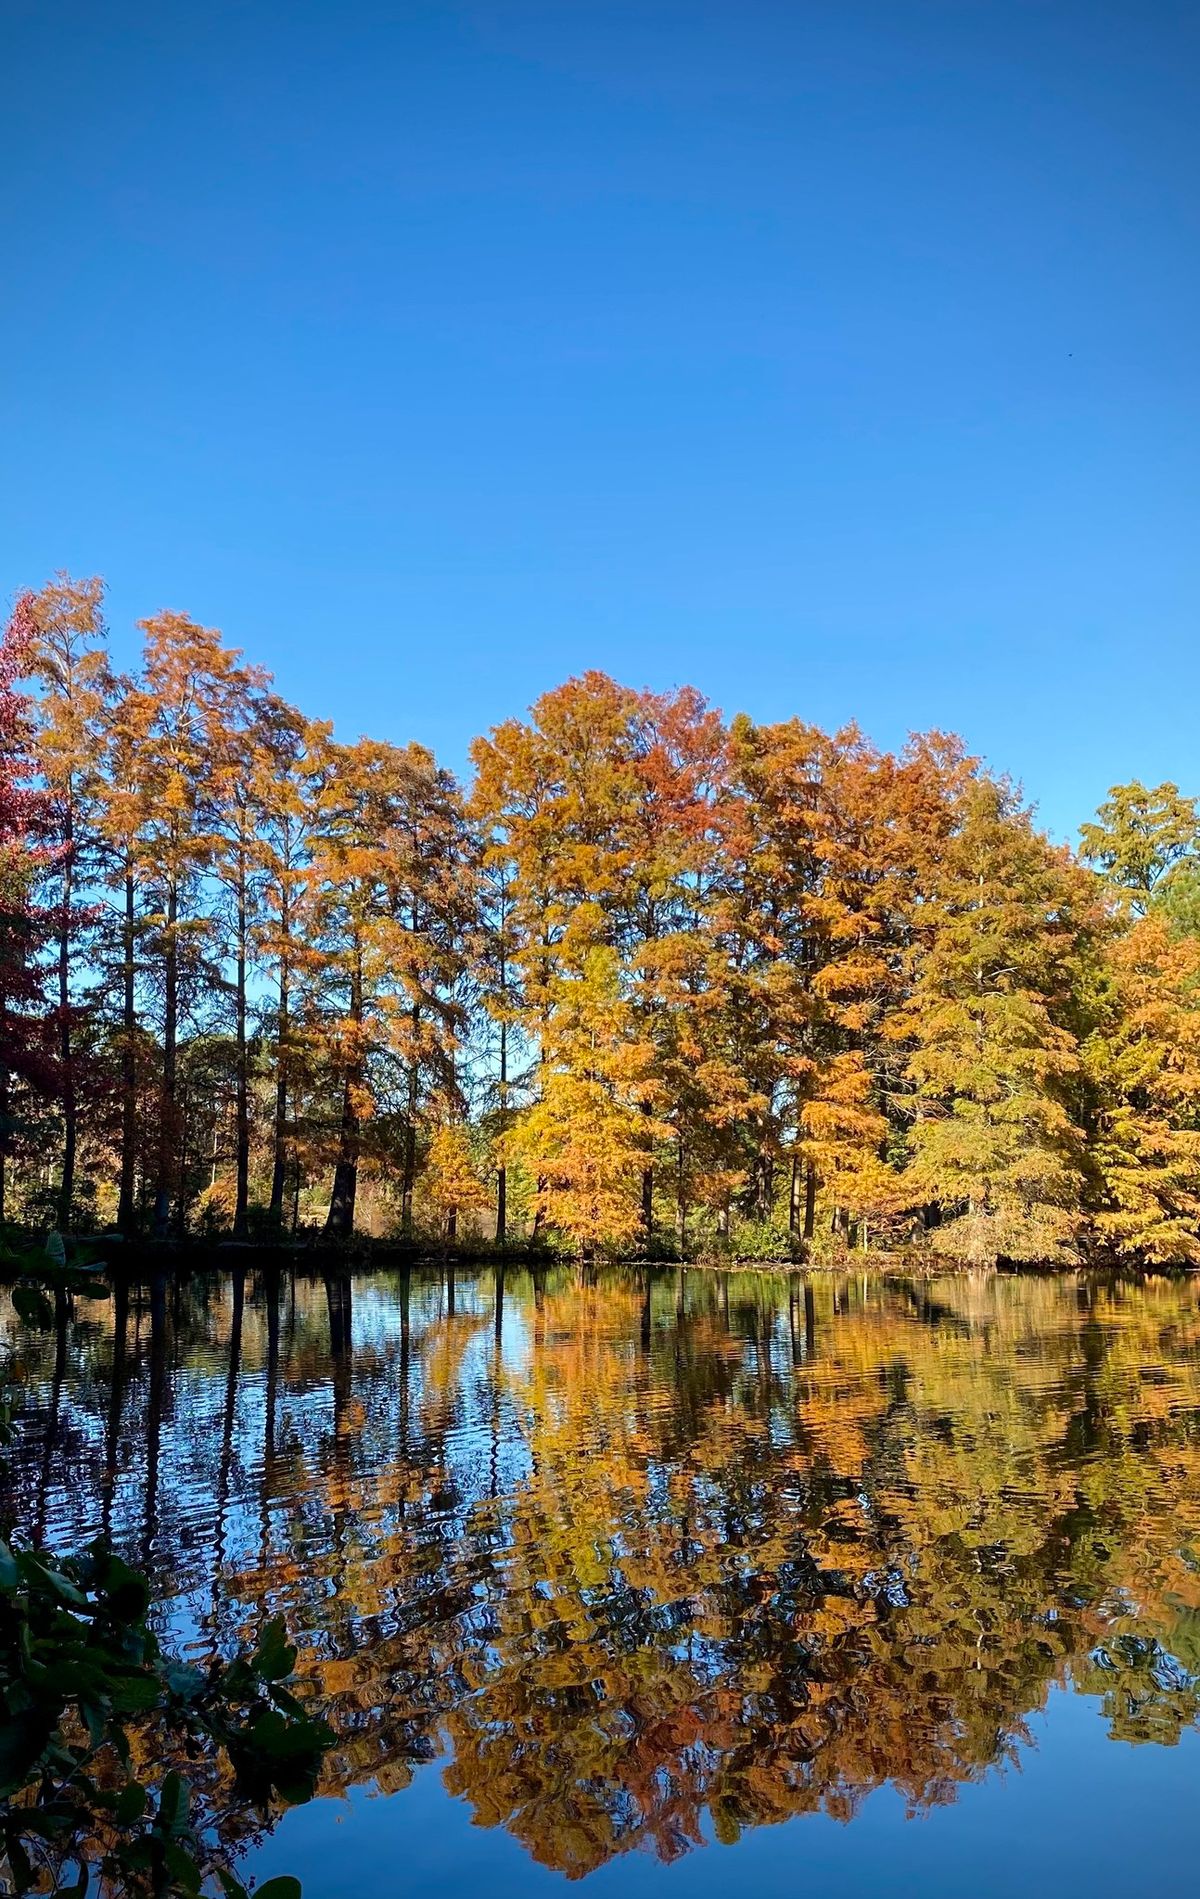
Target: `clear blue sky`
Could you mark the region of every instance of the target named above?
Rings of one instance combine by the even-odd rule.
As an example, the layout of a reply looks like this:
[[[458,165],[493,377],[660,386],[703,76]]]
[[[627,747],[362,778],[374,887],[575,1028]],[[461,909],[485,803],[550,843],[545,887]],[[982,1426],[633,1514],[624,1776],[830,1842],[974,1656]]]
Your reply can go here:
[[[729,712],[858,721],[887,745],[915,726],[949,726],[1021,778],[1056,831],[1071,832],[1115,778],[1172,776],[1199,792],[1200,10],[1191,0],[892,0],[437,4],[107,4],[3,0],[0,591],[60,568],[107,575],[118,652],[133,655],[132,620],[165,605],[190,611],[272,668],[285,692],[344,732],[425,740],[457,768],[470,736],[574,671],[597,665],[634,684],[695,683]]]

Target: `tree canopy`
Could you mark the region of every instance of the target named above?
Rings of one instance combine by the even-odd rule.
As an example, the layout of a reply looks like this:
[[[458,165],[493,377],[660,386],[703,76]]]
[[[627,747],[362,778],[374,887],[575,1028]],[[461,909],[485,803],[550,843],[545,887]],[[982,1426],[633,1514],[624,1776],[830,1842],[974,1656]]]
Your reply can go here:
[[[124,678],[109,658],[102,582],[62,575],[17,602],[0,655],[0,1180],[9,1214],[32,1224],[154,1233],[390,1232],[408,1241],[538,1242],[587,1253],[811,1252],[920,1241],[964,1262],[1074,1259],[1089,1251],[1200,1262],[1200,1099],[1188,1065],[1200,1007],[1191,959],[1200,921],[1200,817],[1176,785],[1117,784],[1073,852],[1050,844],[1018,792],[951,736],[930,732],[887,754],[858,731],[723,717],[692,687],[656,694],[585,672],[474,742],[472,783],[461,786],[422,744],[343,739],[280,699],[268,677],[215,631],[173,611],[143,621],[143,664]]]

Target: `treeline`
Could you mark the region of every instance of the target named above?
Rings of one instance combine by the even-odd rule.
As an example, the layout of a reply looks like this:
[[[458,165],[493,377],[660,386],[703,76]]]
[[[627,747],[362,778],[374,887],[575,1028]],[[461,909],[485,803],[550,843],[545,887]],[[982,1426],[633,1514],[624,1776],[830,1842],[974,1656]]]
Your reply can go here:
[[[473,745],[474,782],[464,788],[419,744],[347,743],[291,706],[215,632],[172,612],[145,621],[139,674],[121,675],[107,649],[102,582],[61,577],[18,600],[0,650],[0,1218],[158,1235],[227,1230],[240,1238],[318,1226],[338,1240],[360,1227],[415,1238],[539,1238],[582,1250],[787,1252],[927,1240],[962,1261],[1071,1260],[1085,1250],[1154,1262],[1200,1262],[1200,817],[1174,786],[1118,786],[1073,853],[1046,840],[1017,794],[950,736],[922,734],[894,756],[850,729],[723,720],[693,689],[638,693],[596,672],[566,683]]]

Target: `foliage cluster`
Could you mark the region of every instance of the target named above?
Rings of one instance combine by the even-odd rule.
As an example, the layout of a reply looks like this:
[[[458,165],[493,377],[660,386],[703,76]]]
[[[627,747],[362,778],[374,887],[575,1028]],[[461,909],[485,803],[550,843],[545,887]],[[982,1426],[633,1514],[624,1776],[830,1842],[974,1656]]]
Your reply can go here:
[[[61,577],[17,603],[0,667],[0,864],[6,997],[0,1013],[0,1211],[75,1227],[111,1220],[128,1234],[387,1231],[463,1243],[554,1237],[582,1253],[755,1252],[773,1223],[783,1251],[923,1240],[959,1262],[1077,1259],[1085,1248],[1153,1261],[1200,1262],[1200,830],[1195,802],[1173,787],[1116,786],[1074,853],[1049,842],[1013,787],[938,732],[886,754],[851,727],[831,735],[803,722],[724,721],[693,689],[637,693],[596,672],[565,683],[473,745],[474,781],[464,790],[423,746],[343,741],[290,706],[215,632],[171,612],[146,621],[140,675],[121,677],[107,653],[102,583]]]

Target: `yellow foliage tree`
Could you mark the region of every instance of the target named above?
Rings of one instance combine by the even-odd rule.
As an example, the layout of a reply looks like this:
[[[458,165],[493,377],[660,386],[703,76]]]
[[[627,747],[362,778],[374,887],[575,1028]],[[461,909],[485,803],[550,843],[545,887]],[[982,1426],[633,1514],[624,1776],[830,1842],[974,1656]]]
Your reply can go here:
[[[1090,1036],[1086,1048],[1087,1069],[1102,1101],[1093,1157],[1100,1176],[1102,1203],[1092,1219],[1098,1237],[1122,1255],[1159,1263],[1200,1264],[1200,940],[1174,934],[1163,917],[1151,914],[1114,941],[1109,952],[1109,989],[1106,1021]]]
[[[445,1123],[435,1129],[430,1140],[426,1161],[424,1182],[427,1194],[449,1239],[456,1238],[458,1216],[462,1213],[487,1210],[492,1202],[489,1189],[480,1176],[472,1150],[468,1130],[464,1123]]]
[[[641,1224],[640,1187],[648,1153],[663,1131],[653,1112],[659,1091],[654,1079],[655,1046],[639,1029],[631,1003],[621,993],[618,959],[613,951],[599,945],[588,952],[578,975],[561,975],[551,987],[549,1013],[543,1038],[540,1097],[522,1116],[517,1143],[538,1177],[537,1206],[544,1219],[589,1255],[604,1244],[629,1245]]]

